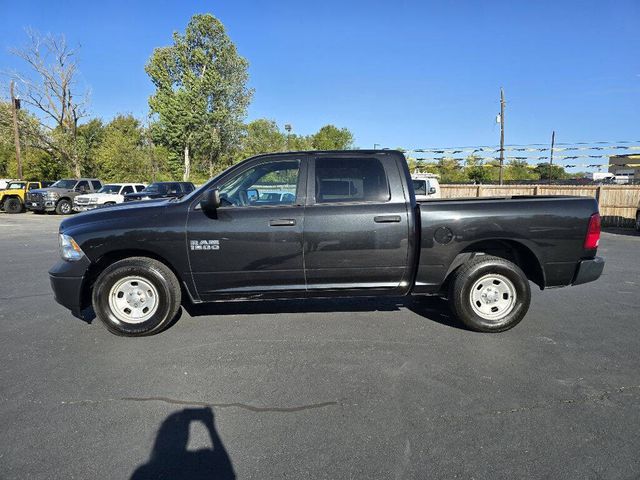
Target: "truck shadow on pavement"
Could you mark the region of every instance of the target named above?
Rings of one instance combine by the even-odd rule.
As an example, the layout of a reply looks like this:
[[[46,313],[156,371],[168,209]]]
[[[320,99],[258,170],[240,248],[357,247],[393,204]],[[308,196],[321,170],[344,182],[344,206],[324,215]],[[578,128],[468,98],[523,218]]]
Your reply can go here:
[[[158,431],[150,457],[148,462],[138,467],[131,476],[131,480],[141,480],[165,478],[170,479],[197,479],[230,480],[236,478],[231,460],[219,436],[215,427],[213,410],[209,407],[203,408],[188,408],[171,414],[163,422]],[[187,450],[189,438],[189,430],[191,422],[201,422],[207,430],[212,447],[195,450]]]
[[[200,304],[186,304],[182,306],[191,317],[202,316],[241,315],[291,313],[328,313],[351,312],[388,312],[399,311],[404,308],[426,319],[454,328],[467,330],[465,326],[452,315],[446,300],[438,297],[353,297],[349,298],[278,300],[244,301],[236,301]]]
[[[191,317],[204,316],[249,315],[289,313],[328,313],[351,312],[369,312],[380,311],[385,312],[400,311],[403,307],[428,320],[457,329],[468,330],[463,323],[456,319],[452,314],[445,299],[427,296],[417,297],[360,297],[321,299],[266,300],[254,301],[235,301],[194,304],[187,302],[182,305],[184,309]],[[94,310],[90,307],[82,312],[81,319],[90,325],[95,318]],[[166,330],[170,330],[182,316],[182,308]]]

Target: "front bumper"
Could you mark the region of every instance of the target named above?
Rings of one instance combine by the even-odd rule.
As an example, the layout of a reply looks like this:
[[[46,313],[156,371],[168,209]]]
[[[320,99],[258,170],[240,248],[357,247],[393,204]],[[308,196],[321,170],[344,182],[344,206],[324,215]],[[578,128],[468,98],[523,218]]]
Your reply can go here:
[[[98,204],[92,204],[78,205],[74,204],[73,209],[74,211],[78,212],[82,212],[92,210],[98,208]]]
[[[76,262],[70,262],[63,260],[59,260],[49,271],[50,282],[54,295],[55,300],[60,304],[70,310],[74,316],[81,318],[81,312],[87,305],[83,293],[83,285],[90,262],[86,257],[84,257]]]
[[[34,211],[55,211],[56,205],[56,200],[42,200],[37,200],[35,201],[31,200],[27,200],[25,203],[27,210]]]
[[[579,285],[597,280],[602,274],[605,264],[605,259],[601,257],[597,257],[587,260],[581,260],[578,264],[572,285]]]

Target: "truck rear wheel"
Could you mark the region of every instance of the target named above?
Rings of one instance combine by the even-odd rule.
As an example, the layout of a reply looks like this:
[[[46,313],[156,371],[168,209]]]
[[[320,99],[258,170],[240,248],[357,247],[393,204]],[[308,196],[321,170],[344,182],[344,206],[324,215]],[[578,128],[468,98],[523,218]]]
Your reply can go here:
[[[23,210],[23,205],[19,198],[12,197],[7,199],[4,203],[4,209],[6,213],[13,214],[21,213]]]
[[[141,336],[155,334],[167,327],[175,318],[181,303],[181,292],[178,280],[172,271],[164,264],[154,259],[143,257],[133,257],[115,262],[104,270],[98,277],[93,287],[92,302],[96,316],[102,321],[110,332],[124,336]]]
[[[454,313],[468,328],[483,332],[500,332],[510,329],[520,322],[527,312],[530,304],[531,294],[528,279],[522,270],[515,264],[502,258],[486,255],[477,255],[460,267],[455,273],[450,286],[449,297],[449,303]]]

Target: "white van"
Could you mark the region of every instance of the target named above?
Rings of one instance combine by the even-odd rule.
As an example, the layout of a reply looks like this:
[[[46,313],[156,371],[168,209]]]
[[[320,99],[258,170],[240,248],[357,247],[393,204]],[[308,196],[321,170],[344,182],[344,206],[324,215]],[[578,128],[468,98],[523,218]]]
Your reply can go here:
[[[438,175],[430,173],[416,173],[412,175],[413,187],[415,192],[416,200],[418,201],[432,199],[441,198],[441,191],[438,179]]]

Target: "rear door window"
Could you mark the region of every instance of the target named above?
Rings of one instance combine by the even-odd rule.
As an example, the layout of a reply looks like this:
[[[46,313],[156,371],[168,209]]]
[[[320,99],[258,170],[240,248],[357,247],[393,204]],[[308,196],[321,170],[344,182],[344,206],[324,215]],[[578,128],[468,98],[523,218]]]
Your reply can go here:
[[[143,185],[136,185],[135,188],[136,186],[136,191],[139,192],[143,190],[144,190],[145,186]]]
[[[102,186],[101,182],[96,180],[92,180],[91,183],[93,187],[94,190],[99,190]]]
[[[83,181],[85,180],[78,182],[75,187],[75,190],[78,191],[82,192],[90,190],[89,189],[89,185],[88,181]]]
[[[123,195],[131,193],[134,193],[134,190],[132,186],[124,186],[121,191],[120,194]]]
[[[359,202],[386,202],[391,198],[387,178],[382,164],[377,158],[318,158],[315,164],[315,197],[316,203]]]

